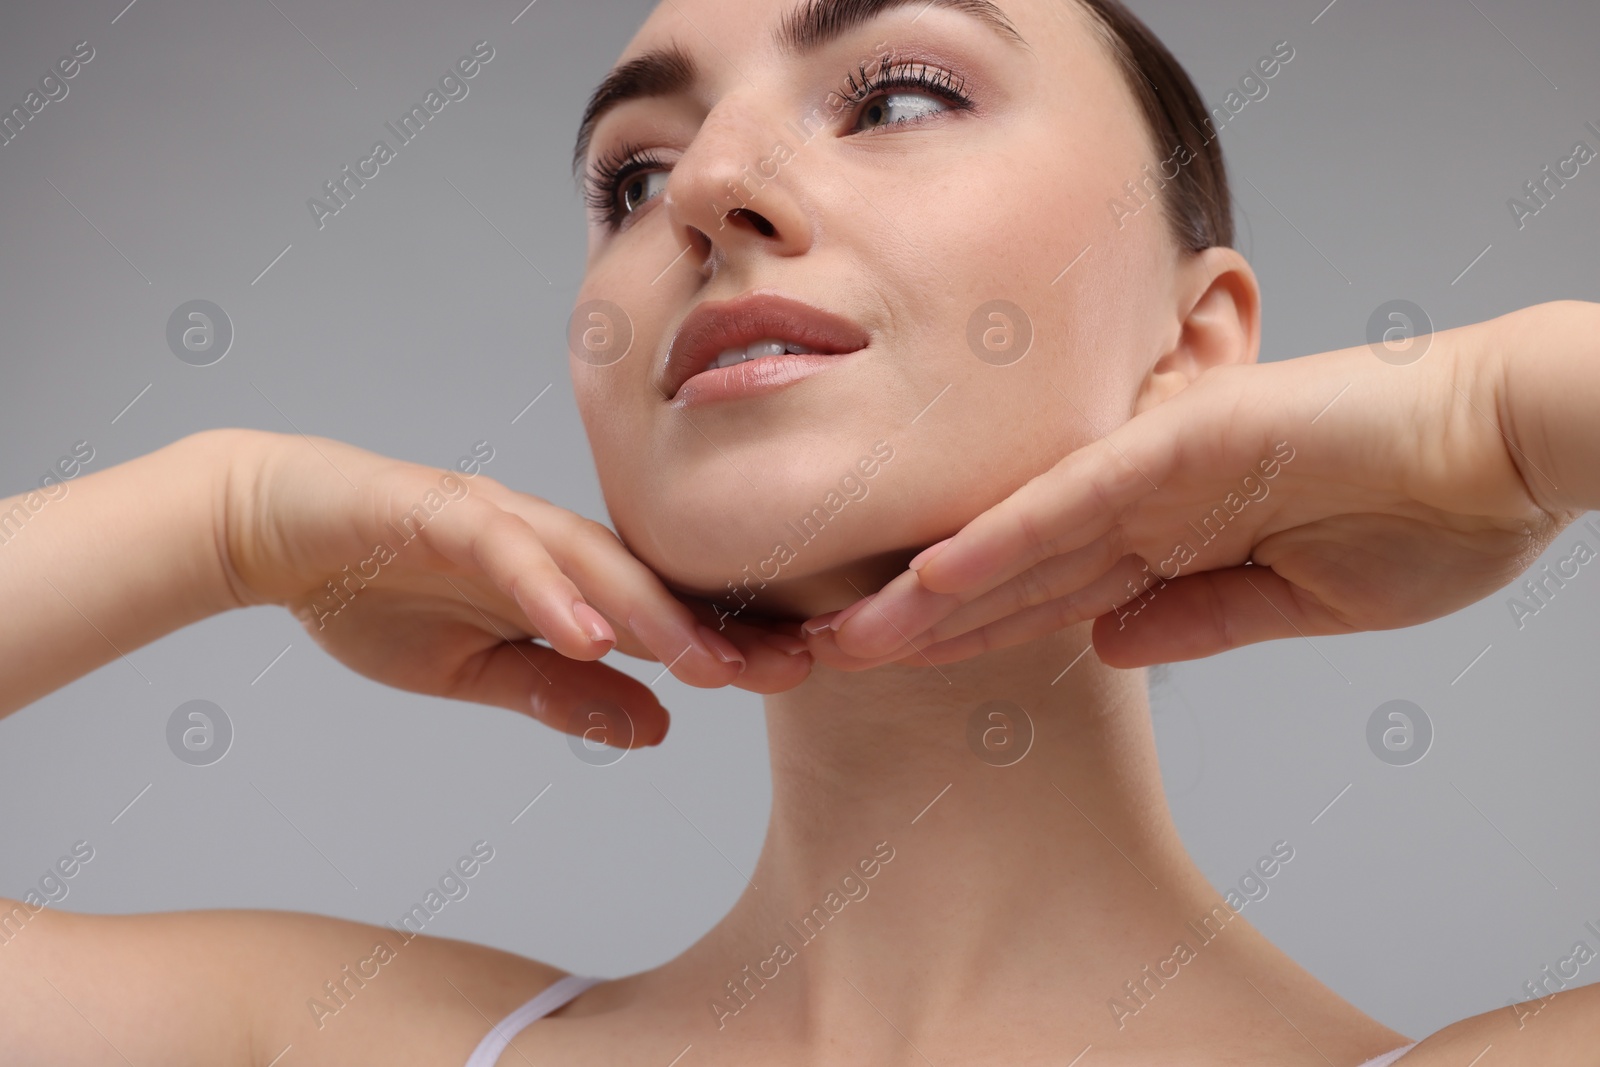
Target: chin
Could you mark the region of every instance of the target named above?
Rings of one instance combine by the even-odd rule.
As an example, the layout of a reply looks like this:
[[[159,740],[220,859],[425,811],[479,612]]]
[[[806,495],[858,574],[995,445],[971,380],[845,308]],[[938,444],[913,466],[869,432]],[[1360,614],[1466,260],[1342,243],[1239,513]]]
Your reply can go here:
[[[657,570],[669,588],[680,595],[707,600],[715,606],[719,618],[726,621],[791,623],[841,609],[878,590],[904,569],[921,547],[913,547],[843,560],[823,570],[796,574],[780,569],[772,579],[764,579],[755,567],[734,569],[735,559],[730,559],[714,572],[722,576],[720,585],[713,587],[702,580],[703,575],[679,576],[669,567],[666,573]]]
[[[886,510],[865,507],[865,497],[852,498],[820,489],[815,502],[787,506],[796,493],[784,492],[782,502],[733,493],[659,492],[630,496],[627,508],[610,509],[618,535],[630,551],[676,593],[709,601],[734,619],[794,621],[842,608],[875,591],[905,568],[910,559],[927,544],[924,539],[898,532],[886,518]]]
[[[603,454],[599,467],[608,510],[617,533],[629,550],[676,592],[716,602],[726,610],[783,617],[812,614],[841,607],[878,588],[898,570],[885,559],[899,559],[899,568],[921,548],[929,513],[906,498],[906,462],[886,440],[841,451],[833,433],[816,440],[795,442],[776,434],[757,448],[710,449],[702,440],[674,440],[645,450],[645,463],[620,464]]]

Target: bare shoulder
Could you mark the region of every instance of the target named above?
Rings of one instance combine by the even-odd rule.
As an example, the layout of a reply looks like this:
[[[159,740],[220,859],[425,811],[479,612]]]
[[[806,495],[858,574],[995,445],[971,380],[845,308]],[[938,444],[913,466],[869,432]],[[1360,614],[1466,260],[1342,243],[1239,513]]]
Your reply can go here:
[[[122,1065],[128,1062],[266,1067],[293,1047],[292,1062],[303,1067],[371,1061],[403,1067],[464,1062],[483,1035],[506,1014],[564,974],[558,968],[480,944],[305,913],[258,910],[217,910],[127,915],[89,915],[0,899],[0,1030],[22,1062]]]
[[[1555,1065],[1589,1065],[1600,1063],[1600,984],[1592,984],[1473,1016],[1442,1029],[1425,1040],[1397,1063],[1397,1067],[1430,1067],[1447,1064],[1456,1067],[1478,1062],[1477,1056],[1502,1067],[1551,1067]],[[1492,1058],[1483,1054],[1492,1048]]]

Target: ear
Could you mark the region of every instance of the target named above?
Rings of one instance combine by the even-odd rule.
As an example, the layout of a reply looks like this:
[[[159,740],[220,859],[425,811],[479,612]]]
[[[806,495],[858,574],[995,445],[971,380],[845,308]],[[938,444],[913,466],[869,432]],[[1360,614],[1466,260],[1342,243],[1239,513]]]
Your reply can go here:
[[[1175,343],[1159,357],[1142,385],[1134,406],[1135,415],[1177,394],[1211,366],[1257,361],[1260,330],[1260,288],[1253,271],[1242,255],[1232,248],[1214,247],[1188,257],[1174,275],[1181,318]]]

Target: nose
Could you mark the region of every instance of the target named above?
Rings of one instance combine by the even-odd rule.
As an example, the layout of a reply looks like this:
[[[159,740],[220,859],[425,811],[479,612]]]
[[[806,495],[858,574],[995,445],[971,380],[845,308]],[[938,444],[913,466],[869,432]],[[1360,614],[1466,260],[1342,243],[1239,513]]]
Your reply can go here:
[[[704,277],[710,278],[732,261],[762,255],[793,256],[805,252],[813,244],[813,222],[802,202],[796,172],[798,150],[791,148],[781,124],[746,99],[731,94],[715,104],[670,174],[662,202],[680,245],[687,245]]]

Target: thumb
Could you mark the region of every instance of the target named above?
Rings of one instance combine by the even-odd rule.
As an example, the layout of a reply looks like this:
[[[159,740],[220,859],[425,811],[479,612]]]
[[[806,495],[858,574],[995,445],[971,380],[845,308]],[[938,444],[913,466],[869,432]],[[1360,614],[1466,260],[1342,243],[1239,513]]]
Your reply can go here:
[[[1280,638],[1352,632],[1350,628],[1308,594],[1266,566],[1242,565],[1179,577],[1095,620],[1091,637],[1098,657],[1109,666],[1123,669],[1206,657],[1229,649]]]

